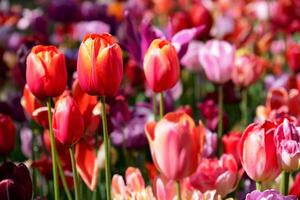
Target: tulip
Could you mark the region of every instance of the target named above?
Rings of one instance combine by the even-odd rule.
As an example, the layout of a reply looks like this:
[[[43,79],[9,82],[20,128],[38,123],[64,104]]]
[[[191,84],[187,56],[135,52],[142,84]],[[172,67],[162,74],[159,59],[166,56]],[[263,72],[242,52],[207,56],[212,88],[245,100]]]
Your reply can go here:
[[[289,195],[291,196],[284,196],[282,195],[277,191],[273,189],[269,190],[266,190],[262,192],[256,190],[251,192],[252,193],[247,194],[246,199],[244,200],[278,200],[276,199],[285,200],[297,200],[297,197],[295,196]]]
[[[78,56],[77,67],[78,79],[80,86],[82,90],[91,95],[106,96],[114,96],[117,92],[121,83],[123,73],[123,69],[122,52],[120,47],[115,41],[111,35],[106,33],[101,34],[87,34],[84,38],[80,46]]]
[[[239,147],[239,154],[242,166],[250,178],[258,182],[265,181],[271,181],[275,179],[280,173],[281,169],[278,163],[276,152],[276,145],[274,139],[274,134],[276,126],[272,121],[266,121],[262,123],[253,123],[248,126],[244,132],[241,139]]]
[[[204,127],[202,126],[196,127],[194,122],[189,115],[182,112],[173,112],[166,115],[158,123],[150,122],[146,124],[145,129],[147,137],[150,147],[152,158],[157,169],[164,175],[169,179],[177,181],[192,174],[192,173],[196,171],[200,158],[200,154],[203,146]]]
[[[222,141],[224,148],[224,153],[233,155],[237,162],[239,163],[240,160],[238,154],[238,147],[241,137],[241,133],[237,132],[230,132],[230,133],[225,135],[222,137]]]
[[[4,162],[0,167],[0,194],[1,200],[19,199],[20,200],[31,200],[32,198],[32,184],[31,177],[29,171],[26,166],[22,163],[18,165],[13,164],[15,163],[9,162]]]
[[[289,193],[290,195],[294,195],[298,197],[299,200],[300,198],[300,186],[299,188],[300,182],[300,173],[298,173],[295,178],[294,182],[290,189]]]
[[[5,155],[9,154],[14,148],[15,147],[16,137],[16,130],[12,120],[8,115],[5,115],[0,113],[0,154]]]
[[[193,187],[203,192],[210,190],[216,190],[218,194],[219,194],[224,198],[228,194],[233,191],[234,191],[239,181],[239,177],[240,175],[238,169],[238,164],[235,159],[231,154],[223,154],[219,160],[215,158],[209,159],[203,159],[200,163],[198,168],[195,174],[190,177],[190,182]]]
[[[31,92],[37,97],[41,99],[48,97],[56,97],[60,95],[65,89],[67,81],[67,74],[64,55],[57,48],[53,46],[46,46],[38,45],[33,47],[30,53],[27,58],[27,64],[26,77],[28,86]]]
[[[117,174],[113,176],[112,183],[112,193],[113,199],[125,199],[123,198],[129,199],[150,200],[154,200],[155,198],[153,194],[152,190],[150,186],[145,187],[145,183],[143,178],[139,169],[131,167],[128,167],[125,173],[126,185],[125,183],[122,177],[123,176],[117,175]]]
[[[62,95],[56,103],[55,106],[55,111],[53,115],[53,128],[55,136],[63,145],[70,146],[76,143],[82,136],[84,132],[84,125],[83,118],[80,111],[78,106],[74,99],[68,94],[67,93],[63,95]]]
[[[294,72],[296,73],[300,71],[300,61],[299,63],[300,55],[300,45],[296,43],[290,43],[287,48],[286,57],[288,64],[289,68]]]
[[[176,51],[174,47],[171,43],[166,40],[156,39],[152,41],[152,42],[145,55],[143,64],[145,76],[147,82],[149,86],[154,92],[158,93],[172,88],[176,84],[179,79],[180,70],[179,63]]]
[[[229,43],[225,41],[214,40],[210,40],[200,49],[199,56],[200,63],[201,63],[205,73],[208,79],[213,82],[219,84],[223,84],[231,79],[232,69],[233,71],[235,52],[235,48]]]

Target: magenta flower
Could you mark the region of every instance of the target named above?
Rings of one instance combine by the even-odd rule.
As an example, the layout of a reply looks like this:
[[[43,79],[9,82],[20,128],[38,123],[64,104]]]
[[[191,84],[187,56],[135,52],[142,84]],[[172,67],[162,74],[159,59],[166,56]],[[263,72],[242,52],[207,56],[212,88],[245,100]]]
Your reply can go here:
[[[292,171],[297,170],[299,166],[300,152],[300,134],[296,127],[292,123],[287,120],[289,119],[284,119],[283,123],[277,127],[276,131],[275,132],[275,140],[277,148],[277,153],[278,161],[284,171]]]
[[[234,63],[235,51],[235,47],[225,41],[214,40],[210,40],[205,44],[203,48],[200,49],[199,56],[200,63],[201,63],[206,75],[209,80],[215,83],[219,84],[223,84],[231,79],[231,76]]]
[[[248,194],[247,195],[245,200],[295,200],[298,198],[295,196],[290,196],[292,195],[287,196],[283,196],[277,191],[272,189],[270,190],[266,190],[262,192],[256,190]]]

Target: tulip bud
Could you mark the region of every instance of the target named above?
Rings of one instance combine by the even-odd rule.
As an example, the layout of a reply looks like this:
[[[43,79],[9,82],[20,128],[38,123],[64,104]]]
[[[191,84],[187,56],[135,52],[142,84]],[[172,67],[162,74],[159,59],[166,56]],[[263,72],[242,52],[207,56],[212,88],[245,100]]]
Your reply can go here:
[[[120,46],[118,45],[110,34],[105,33],[103,34],[87,34],[84,38],[80,46],[78,55],[77,68],[78,78],[80,86],[82,90],[91,95],[108,96],[110,97],[115,95],[117,92],[121,83],[123,72],[123,67],[122,52]]]
[[[158,93],[172,88],[177,82],[179,78],[180,70],[179,63],[176,51],[173,45],[166,40],[156,39],[152,41],[152,42],[145,55],[143,64],[145,76],[147,82],[149,86],[154,92]]]
[[[219,84],[223,84],[231,79],[231,76],[234,63],[235,49],[231,44],[225,41],[211,40],[210,40],[200,49],[199,56],[200,63],[201,63],[206,75],[209,80],[215,83]]]
[[[275,179],[280,173],[281,169],[278,163],[276,152],[276,147],[274,139],[274,133],[276,126],[273,122],[269,121],[265,121],[264,123],[253,123],[248,126],[244,132],[241,139],[239,147],[239,154],[242,165],[249,177],[257,182],[260,181],[271,181]]]
[[[27,64],[26,77],[28,86],[31,92],[38,98],[42,99],[48,97],[56,97],[63,93],[65,89],[67,81],[67,74],[64,54],[59,51],[55,46],[46,46],[38,45],[33,47],[30,53],[27,58]]]
[[[288,64],[289,68],[293,71],[295,72],[299,72],[300,70],[300,45],[296,43],[291,43],[293,44],[289,44],[287,48],[286,57]]]
[[[152,122],[146,124],[145,129],[146,133],[149,143],[153,161],[159,171],[169,179],[176,180],[176,181],[188,176],[195,172],[197,168],[200,158],[200,152],[202,151],[203,143],[204,132],[204,128],[197,127],[192,119],[188,114],[181,112],[174,112],[166,114],[158,123]]]
[[[279,125],[276,129],[275,134],[275,140],[277,148],[277,151],[278,161],[283,170],[288,171],[294,171],[298,169],[299,168],[300,154],[300,134],[298,130],[296,128],[293,123],[289,122],[288,119],[284,119],[283,123]]]
[[[68,94],[64,94],[63,96],[59,98],[55,105],[55,111],[53,115],[53,128],[55,136],[62,144],[67,145],[72,145],[78,141],[80,139],[84,132],[84,125],[83,118],[80,111],[78,106],[74,99]]]
[[[12,120],[8,115],[0,114],[0,154],[5,155],[9,154],[14,148],[16,140],[16,132],[15,127]]]

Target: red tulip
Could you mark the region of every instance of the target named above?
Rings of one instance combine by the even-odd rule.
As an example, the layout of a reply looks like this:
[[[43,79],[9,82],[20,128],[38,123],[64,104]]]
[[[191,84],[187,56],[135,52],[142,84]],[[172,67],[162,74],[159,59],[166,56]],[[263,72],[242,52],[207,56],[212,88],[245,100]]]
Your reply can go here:
[[[55,110],[53,116],[53,128],[55,136],[63,145],[72,145],[78,141],[82,136],[84,132],[84,125],[83,118],[80,111],[78,106],[74,99],[68,94],[65,94],[59,98],[55,105]]]
[[[275,179],[280,173],[281,169],[278,163],[276,151],[276,147],[274,139],[274,134],[276,126],[273,122],[267,121],[260,123],[253,123],[249,125],[243,133],[239,147],[239,154],[242,165],[244,169],[250,178],[256,181],[271,181]]]
[[[299,188],[300,182],[300,173],[298,173],[295,178],[295,180],[291,188],[290,187],[289,195],[294,195],[298,197],[299,200],[300,198],[300,186]]]
[[[289,68],[293,71],[295,72],[299,72],[300,70],[300,45],[296,43],[292,43],[288,45],[286,55],[287,60]]]
[[[123,72],[123,68],[122,51],[119,45],[118,45],[110,34],[105,33],[103,34],[87,34],[84,38],[80,46],[78,56],[77,66],[78,78],[80,86],[85,92],[91,95],[108,96],[114,96],[117,92],[121,83]]]
[[[27,60],[26,78],[28,86],[31,92],[37,97],[41,99],[48,97],[54,97],[58,96],[63,93],[65,89],[67,81],[67,74],[64,54],[59,51],[56,47],[52,46],[46,46],[38,45],[33,47],[30,54],[28,55]]]
[[[145,128],[147,137],[148,139],[153,160],[155,165],[160,172],[168,178],[176,181],[188,176],[192,174],[197,168],[200,158],[200,154],[202,150],[203,145],[204,127],[197,127],[191,117],[185,113],[181,112],[173,112],[166,115],[158,122],[151,122],[147,124]]]
[[[158,93],[172,88],[176,84],[179,79],[180,70],[179,63],[176,51],[173,45],[169,41],[160,39],[156,39],[152,41],[152,42],[145,55],[143,64],[145,76],[147,82],[149,86],[154,92]]]
[[[14,148],[16,140],[16,130],[12,120],[8,115],[5,115],[0,113],[0,154],[5,155],[9,154]]]
[[[216,190],[218,194],[224,197],[231,192],[234,191],[238,183],[240,175],[238,169],[238,165],[235,159],[232,155],[228,154],[223,154],[219,160],[215,158],[211,159],[203,159],[200,164],[195,174],[190,177],[190,182],[192,186],[198,189],[202,192],[209,190]]]
[[[222,138],[222,142],[224,150],[225,153],[233,155],[237,162],[239,163],[240,160],[238,154],[238,147],[241,137],[241,133],[239,132],[230,132],[230,133],[223,136]]]

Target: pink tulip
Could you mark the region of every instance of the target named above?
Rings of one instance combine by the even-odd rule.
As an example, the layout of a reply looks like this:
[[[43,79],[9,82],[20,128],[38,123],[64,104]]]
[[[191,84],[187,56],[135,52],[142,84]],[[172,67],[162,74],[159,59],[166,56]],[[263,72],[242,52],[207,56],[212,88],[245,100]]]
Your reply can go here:
[[[223,154],[219,160],[215,158],[209,159],[203,159],[200,164],[195,174],[190,177],[190,182],[193,187],[198,189],[203,192],[210,190],[216,190],[218,194],[224,197],[231,192],[234,191],[238,183],[240,174],[239,175],[238,164],[232,154]]]
[[[218,84],[222,84],[230,80],[234,63],[235,49],[232,45],[225,41],[214,40],[210,40],[200,49],[199,56],[200,63],[201,63],[206,75],[209,80]]]
[[[276,126],[272,121],[266,121],[262,123],[253,123],[249,125],[243,133],[239,147],[239,154],[241,161],[243,167],[246,172],[250,178],[256,181],[271,181],[275,179],[280,173],[281,169],[278,163],[276,152],[276,147],[274,139],[274,134]]]
[[[294,124],[288,121],[288,119],[284,119],[283,123],[277,127],[276,131],[275,132],[275,140],[277,148],[277,154],[279,163],[283,170],[288,171],[294,171],[298,169],[299,168],[300,152],[300,133],[294,125]]]
[[[151,122],[145,125],[146,133],[150,146],[153,161],[158,170],[169,179],[175,180],[179,180],[192,174],[197,169],[198,163],[200,159],[200,154],[203,146],[204,126],[196,127],[196,126],[192,118],[188,114],[181,112],[173,112],[166,115],[158,122]]]

